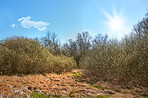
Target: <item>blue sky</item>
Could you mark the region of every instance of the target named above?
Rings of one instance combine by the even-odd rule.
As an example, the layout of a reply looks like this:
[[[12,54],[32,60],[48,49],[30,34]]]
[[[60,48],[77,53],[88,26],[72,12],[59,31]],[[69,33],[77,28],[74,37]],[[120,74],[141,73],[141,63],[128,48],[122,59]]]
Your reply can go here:
[[[116,37],[120,39],[125,34],[127,34],[131,32],[132,28],[132,26],[138,23],[145,15],[148,10],[147,3],[148,5],[148,0],[0,0],[0,39],[4,39],[8,37],[15,36],[24,36],[30,38],[39,38],[45,36],[48,30],[49,31],[54,32],[58,34],[58,38],[59,38],[61,42],[64,42],[70,38],[74,39],[76,36],[78,32],[88,31],[93,37],[99,33],[103,34],[107,33],[109,36]],[[120,24],[122,24],[120,27],[116,26]],[[116,21],[117,19],[118,17],[118,21]]]

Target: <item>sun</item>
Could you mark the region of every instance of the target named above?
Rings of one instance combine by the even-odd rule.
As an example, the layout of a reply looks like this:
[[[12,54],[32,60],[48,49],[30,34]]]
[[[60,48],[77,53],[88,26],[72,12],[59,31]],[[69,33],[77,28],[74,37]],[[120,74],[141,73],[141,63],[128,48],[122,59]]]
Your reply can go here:
[[[123,28],[123,20],[119,17],[112,17],[108,22],[108,26],[110,29],[110,30],[118,32]]]
[[[122,14],[124,13],[120,12],[118,15],[114,9],[113,14],[113,15],[110,14],[104,11],[104,13],[106,17],[105,26],[107,27],[108,31],[107,32],[109,33],[106,33],[110,36],[116,37],[117,39],[121,39],[122,36],[123,38],[124,33],[123,35],[123,31],[126,31],[124,30],[126,26],[125,25],[125,21],[123,15]]]

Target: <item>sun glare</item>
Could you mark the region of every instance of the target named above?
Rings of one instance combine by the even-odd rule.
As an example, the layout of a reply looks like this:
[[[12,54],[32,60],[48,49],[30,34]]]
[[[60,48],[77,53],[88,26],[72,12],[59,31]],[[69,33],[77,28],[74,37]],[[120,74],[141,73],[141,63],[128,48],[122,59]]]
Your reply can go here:
[[[106,15],[107,21],[105,23],[105,27],[106,25],[108,29],[108,33],[107,34],[112,37],[114,37],[118,39],[121,39],[122,37],[123,35],[124,37],[124,33],[123,33],[125,30],[126,25],[125,27],[125,21],[123,17],[122,13],[121,11],[118,15],[114,9],[113,14],[113,15],[110,14],[104,11],[105,17]]]
[[[110,29],[117,32],[122,29],[123,25],[123,20],[119,17],[112,17],[112,19],[108,21],[108,25]]]

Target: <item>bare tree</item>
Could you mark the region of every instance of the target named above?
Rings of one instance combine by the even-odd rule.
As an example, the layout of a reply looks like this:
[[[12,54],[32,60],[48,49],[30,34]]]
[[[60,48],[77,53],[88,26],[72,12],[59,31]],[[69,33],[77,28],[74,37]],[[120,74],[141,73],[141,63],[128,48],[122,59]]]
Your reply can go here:
[[[83,56],[85,56],[88,50],[90,49],[91,45],[91,37],[88,32],[81,32],[83,33],[78,33],[77,38],[76,36],[76,41],[74,41],[71,39],[69,39],[67,43],[64,44],[63,49],[64,50],[63,53],[68,55],[69,56],[75,57],[74,58],[76,62],[78,67],[80,67],[79,64],[79,63]]]
[[[42,43],[46,46],[45,47],[49,49],[52,53],[56,55],[61,54],[60,51],[60,46],[58,42],[57,34],[52,32],[48,32],[45,37],[41,38]]]

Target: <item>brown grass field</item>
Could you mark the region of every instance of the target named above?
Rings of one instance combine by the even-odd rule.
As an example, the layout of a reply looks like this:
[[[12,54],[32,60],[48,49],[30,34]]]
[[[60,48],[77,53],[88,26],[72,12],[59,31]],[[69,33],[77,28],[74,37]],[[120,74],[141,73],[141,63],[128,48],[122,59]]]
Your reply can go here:
[[[47,74],[30,75],[24,76],[0,76],[0,98],[4,98],[6,97],[11,98],[15,98],[19,97],[24,98],[36,97],[36,98],[40,96],[40,98],[55,97],[61,98],[66,97],[84,97],[105,98],[128,98],[139,97],[143,98],[143,97],[138,95],[135,93],[131,93],[131,91],[129,90],[121,90],[121,88],[119,88],[120,90],[115,89],[111,89],[109,84],[101,82],[97,82],[97,83],[92,85],[89,83],[89,79],[85,78],[80,70],[74,70],[71,72],[69,72],[61,74],[53,74],[55,73]],[[141,90],[140,88],[139,92]]]

